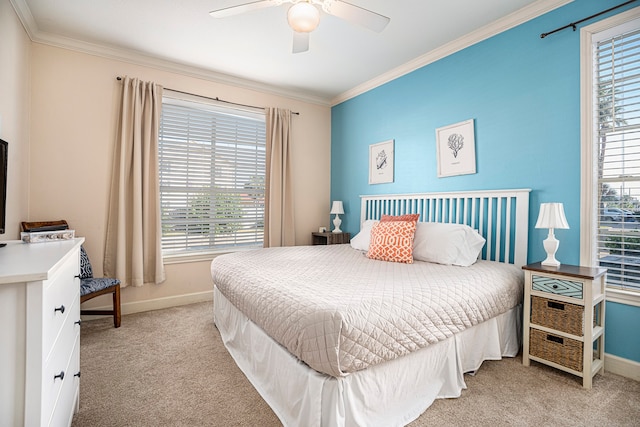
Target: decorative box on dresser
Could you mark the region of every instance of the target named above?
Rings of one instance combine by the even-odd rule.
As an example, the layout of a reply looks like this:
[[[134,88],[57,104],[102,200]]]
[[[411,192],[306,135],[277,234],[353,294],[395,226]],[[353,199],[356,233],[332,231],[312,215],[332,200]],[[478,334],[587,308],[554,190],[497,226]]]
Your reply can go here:
[[[558,267],[548,267],[538,263],[523,266],[525,274],[525,285],[523,333],[523,364],[528,367],[531,360],[546,364],[581,377],[584,388],[591,388],[593,375],[604,372],[605,281],[606,277],[606,269],[585,267],[562,264]]]
[[[2,344],[0,356],[0,426],[69,426],[79,403],[80,363],[80,279],[80,247],[84,238],[68,240],[29,244],[17,241],[8,242],[7,246],[0,249],[0,340]]]

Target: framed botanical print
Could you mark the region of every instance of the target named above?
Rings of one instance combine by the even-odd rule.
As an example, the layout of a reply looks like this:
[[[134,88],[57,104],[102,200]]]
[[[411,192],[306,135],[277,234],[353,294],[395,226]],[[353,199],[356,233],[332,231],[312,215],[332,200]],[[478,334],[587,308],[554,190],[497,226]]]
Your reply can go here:
[[[439,128],[436,131],[437,163],[437,169],[438,177],[444,177],[476,173],[475,139],[474,132],[474,119]]]
[[[394,180],[394,140],[389,140],[379,143],[370,145],[369,150],[369,184],[392,183]]]

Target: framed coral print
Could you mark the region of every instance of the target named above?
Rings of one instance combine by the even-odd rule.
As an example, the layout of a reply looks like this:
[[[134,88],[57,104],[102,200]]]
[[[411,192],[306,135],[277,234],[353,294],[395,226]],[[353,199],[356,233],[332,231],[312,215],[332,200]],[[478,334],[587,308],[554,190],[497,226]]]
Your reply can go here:
[[[475,144],[474,129],[474,119],[439,128],[436,131],[437,165],[437,169],[438,177],[444,177],[469,174],[476,174],[476,168]]]
[[[369,145],[369,184],[392,183],[394,180],[394,140],[390,140],[371,145]]]

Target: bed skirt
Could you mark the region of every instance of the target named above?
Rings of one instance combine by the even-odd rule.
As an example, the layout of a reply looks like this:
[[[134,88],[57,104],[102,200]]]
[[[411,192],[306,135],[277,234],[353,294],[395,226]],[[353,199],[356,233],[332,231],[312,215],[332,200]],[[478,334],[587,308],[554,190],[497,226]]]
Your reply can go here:
[[[214,320],[226,347],[236,363],[285,426],[404,426],[417,418],[438,398],[458,398],[466,385],[462,374],[476,371],[484,360],[500,360],[503,356],[512,357],[518,354],[521,342],[521,306],[466,330],[450,338],[402,357],[338,378],[317,372],[300,361],[272,339],[238,310],[214,286]]]

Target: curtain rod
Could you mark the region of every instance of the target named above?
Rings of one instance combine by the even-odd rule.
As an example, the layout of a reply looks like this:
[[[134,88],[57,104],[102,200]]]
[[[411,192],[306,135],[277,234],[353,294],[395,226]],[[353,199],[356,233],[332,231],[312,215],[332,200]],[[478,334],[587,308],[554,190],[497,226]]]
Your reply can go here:
[[[214,98],[191,93],[177,90],[168,88],[165,89],[185,95],[194,96],[206,99],[229,104],[246,107],[253,108],[257,108],[264,109],[263,107],[259,107],[230,101],[223,100],[217,97]],[[122,81],[122,77],[118,76],[115,78],[119,81]],[[300,115],[300,112],[291,112],[291,114]]]
[[[594,18],[609,12],[627,5],[636,1],[637,0],[630,0],[626,2],[603,11],[569,24],[546,33],[543,33],[539,36],[542,38],[570,27],[575,31],[577,25],[583,22]]]

